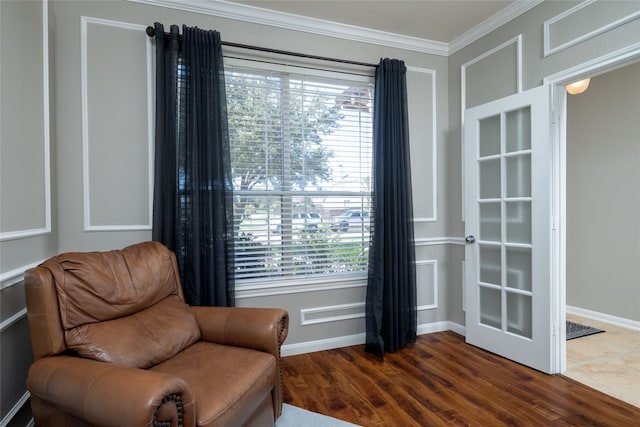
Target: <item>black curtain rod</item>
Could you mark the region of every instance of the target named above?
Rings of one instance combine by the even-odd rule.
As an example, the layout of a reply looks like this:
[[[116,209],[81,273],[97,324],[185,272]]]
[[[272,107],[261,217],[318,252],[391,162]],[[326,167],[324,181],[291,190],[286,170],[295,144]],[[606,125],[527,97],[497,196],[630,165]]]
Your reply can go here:
[[[253,50],[270,53],[279,54],[298,57],[332,62],[376,68],[378,64],[373,64],[355,61],[306,54],[269,48],[223,41],[220,43],[224,46],[234,47],[244,49]],[[155,37],[155,28],[152,26],[148,26],[145,31],[149,37]],[[164,36],[168,38],[169,34],[165,32]],[[180,39],[183,37],[180,34]]]

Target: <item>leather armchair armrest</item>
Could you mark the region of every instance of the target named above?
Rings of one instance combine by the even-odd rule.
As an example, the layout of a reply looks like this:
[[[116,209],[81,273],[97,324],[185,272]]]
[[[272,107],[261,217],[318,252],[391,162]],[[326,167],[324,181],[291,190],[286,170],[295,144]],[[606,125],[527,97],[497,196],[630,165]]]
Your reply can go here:
[[[203,340],[221,344],[249,348],[270,353],[279,358],[281,346],[284,342],[288,333],[288,312],[282,309],[238,307],[205,307],[191,306],[201,330]]]
[[[280,359],[280,349],[287,336],[289,319],[288,312],[282,309],[238,307],[207,307],[193,306],[192,308],[200,328],[203,340],[226,345],[248,348],[270,353],[275,357],[279,374],[279,380],[272,393],[274,405],[274,416],[276,420],[281,415],[283,399],[282,366]]]
[[[27,387],[32,395],[91,425],[120,427],[125,426],[144,426],[157,425],[153,422],[167,422],[166,426],[195,426],[195,409],[194,400],[188,386],[184,380],[161,373],[109,364],[77,357],[65,356],[52,356],[37,360],[30,368],[27,380]]]

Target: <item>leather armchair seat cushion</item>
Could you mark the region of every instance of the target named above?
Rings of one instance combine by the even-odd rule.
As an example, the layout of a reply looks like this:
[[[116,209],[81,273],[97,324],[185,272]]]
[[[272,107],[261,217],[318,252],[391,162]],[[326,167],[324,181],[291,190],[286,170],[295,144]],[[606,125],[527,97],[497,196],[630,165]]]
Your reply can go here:
[[[81,356],[100,361],[136,368],[147,368],[166,360],[200,339],[200,330],[192,310],[176,295],[171,295],[154,305],[131,315],[112,320],[82,325],[65,331],[65,339],[67,346]]]
[[[182,351],[170,359],[149,369],[184,379],[188,384],[196,402],[196,417],[199,426],[243,426],[251,415],[260,407],[264,407],[270,418],[268,423],[273,424],[273,408],[271,392],[275,382],[279,381],[279,374],[275,357],[271,354],[250,349],[227,346],[209,342],[200,341]]]

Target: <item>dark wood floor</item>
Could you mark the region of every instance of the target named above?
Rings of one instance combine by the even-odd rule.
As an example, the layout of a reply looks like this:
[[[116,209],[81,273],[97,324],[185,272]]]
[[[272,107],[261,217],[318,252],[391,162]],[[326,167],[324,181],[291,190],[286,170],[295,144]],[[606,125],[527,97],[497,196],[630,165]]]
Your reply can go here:
[[[546,375],[466,344],[462,336],[449,331],[418,336],[418,342],[396,353],[385,355],[385,361],[363,352],[363,345],[294,356],[284,357],[284,390],[286,403],[364,426],[445,426],[458,425],[483,426],[640,426],[640,408],[618,400],[561,375]]]

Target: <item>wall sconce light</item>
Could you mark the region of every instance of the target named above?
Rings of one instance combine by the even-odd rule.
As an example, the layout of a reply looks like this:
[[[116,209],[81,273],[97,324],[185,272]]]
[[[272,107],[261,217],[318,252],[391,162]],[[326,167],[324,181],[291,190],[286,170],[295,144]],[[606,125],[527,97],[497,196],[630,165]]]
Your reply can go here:
[[[573,83],[566,86],[566,89],[569,94],[576,95],[585,92],[588,87],[590,83],[590,78],[588,78]]]

